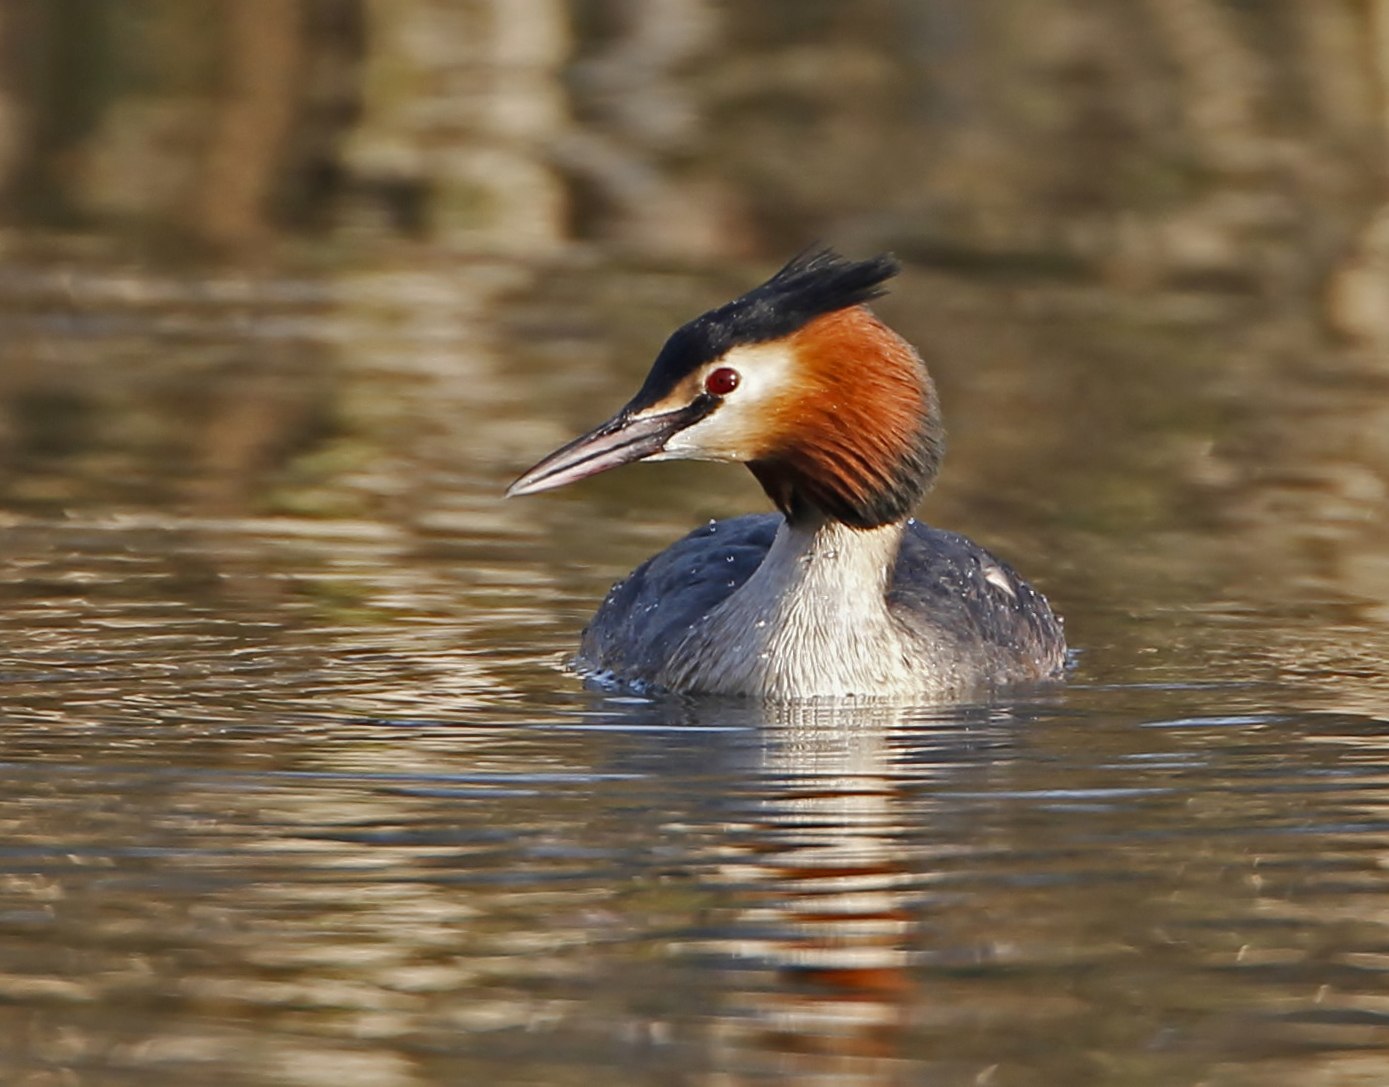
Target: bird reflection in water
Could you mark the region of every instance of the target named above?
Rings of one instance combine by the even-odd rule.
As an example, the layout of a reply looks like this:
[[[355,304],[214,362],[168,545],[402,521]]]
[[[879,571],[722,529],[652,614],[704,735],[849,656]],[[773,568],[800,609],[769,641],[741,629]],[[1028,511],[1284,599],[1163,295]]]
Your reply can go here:
[[[720,876],[735,892],[736,914],[702,950],[773,974],[760,984],[740,983],[718,1027],[728,1045],[774,1052],[795,1065],[799,1083],[883,1084],[881,1061],[905,1056],[919,985],[921,900],[933,877],[921,864],[923,846],[902,844],[909,826],[902,770],[893,766],[904,754],[899,740],[927,723],[921,714],[891,703],[805,702],[769,708],[757,776],[764,790],[728,842]],[[950,742],[964,750],[973,745],[960,739],[960,714],[986,711],[953,711]],[[931,767],[913,764],[909,778],[915,786],[931,775]],[[815,1055],[812,1063],[795,1056]]]

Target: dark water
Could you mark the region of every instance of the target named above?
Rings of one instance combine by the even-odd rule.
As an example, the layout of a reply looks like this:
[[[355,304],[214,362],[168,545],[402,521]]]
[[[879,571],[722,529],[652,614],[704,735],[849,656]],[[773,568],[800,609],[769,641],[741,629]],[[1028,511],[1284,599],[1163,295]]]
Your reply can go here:
[[[929,512],[992,541],[1036,576],[1068,616],[1079,659],[1066,687],[1024,702],[962,707],[760,707],[636,699],[586,692],[561,667],[583,618],[613,576],[696,520],[759,501],[734,468],[654,466],[545,499],[503,504],[498,492],[518,466],[622,395],[642,358],[593,373],[575,364],[531,395],[562,333],[567,275],[508,301],[500,327],[527,331],[469,354],[475,330],[431,327],[451,275],[406,290],[285,281],[144,279],[140,299],[111,301],[112,274],[68,271],[62,316],[33,268],[8,320],[51,355],[12,396],[9,496],[3,546],[0,681],[6,727],[0,860],[0,1064],[8,1083],[451,1084],[469,1083],[1208,1084],[1378,1083],[1389,1058],[1386,789],[1382,608],[1328,575],[1329,551],[1359,537],[1325,518],[1316,558],[1292,559],[1258,510],[1286,492],[1284,481],[1174,486],[1172,415],[1125,407],[1132,445],[1087,468],[1086,445],[1113,423],[1042,420],[1007,481],[965,432],[972,405],[1026,379],[1006,367],[1062,373],[1099,333],[1115,356],[1198,338],[1181,324],[1129,339],[1107,313],[1010,322],[1021,349],[982,377],[954,372],[992,344],[967,292],[940,321],[962,340],[939,365],[960,434],[952,476]],[[1197,386],[1174,394],[1201,418],[1226,394]],[[1011,446],[1022,440],[984,410],[969,424]],[[1338,420],[1355,420],[1363,376],[1341,391]],[[308,426],[302,454],[255,454]],[[234,357],[289,359],[278,371],[225,364]],[[1306,484],[1304,502],[1331,502],[1337,491]],[[1265,417],[1225,440],[1255,442]],[[215,297],[251,295],[249,316]],[[909,276],[909,288],[932,295],[946,286]],[[1216,512],[1210,489],[1247,507]],[[1102,487],[1122,466],[1132,488]],[[357,317],[341,295],[379,310]]]
[[[1213,3],[1142,5],[1142,20],[1070,4],[881,3],[853,22],[828,5],[458,3],[307,5],[304,25],[279,22],[289,5],[240,0],[210,34],[215,5],[149,2],[124,12],[76,1],[3,12],[0,93],[0,1082],[18,1087],[137,1084],[369,1087],[634,1084],[1036,1087],[1083,1085],[1377,1085],[1389,1081],[1389,379],[1372,211],[1374,106],[1356,7],[1322,15]],[[922,517],[972,535],[1016,564],[1066,616],[1076,664],[1058,690],[984,705],[780,707],[637,698],[587,691],[563,668],[582,623],[613,578],[694,525],[765,504],[746,472],[721,465],[637,466],[556,494],[504,503],[499,494],[519,470],[626,399],[671,327],[751,284],[814,236],[859,254],[895,247],[907,268],[879,312],[922,347],[941,388],[952,451]]]

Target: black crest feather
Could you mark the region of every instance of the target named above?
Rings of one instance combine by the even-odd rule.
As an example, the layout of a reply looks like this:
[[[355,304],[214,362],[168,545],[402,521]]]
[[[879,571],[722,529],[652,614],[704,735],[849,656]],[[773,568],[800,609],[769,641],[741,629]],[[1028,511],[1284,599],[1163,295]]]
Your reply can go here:
[[[684,324],[669,337],[631,407],[657,400],[694,368],[718,358],[737,345],[767,342],[792,334],[816,317],[870,301],[885,293],[884,282],[898,273],[901,265],[888,253],[860,261],[849,260],[828,247],[812,247],[797,255],[767,281],[739,297]]]
[[[696,320],[727,325],[736,342],[756,342],[779,338],[796,330],[816,317],[870,301],[885,293],[884,282],[898,273],[901,267],[893,256],[884,254],[862,261],[849,260],[826,246],[804,250],[765,282],[737,299]]]

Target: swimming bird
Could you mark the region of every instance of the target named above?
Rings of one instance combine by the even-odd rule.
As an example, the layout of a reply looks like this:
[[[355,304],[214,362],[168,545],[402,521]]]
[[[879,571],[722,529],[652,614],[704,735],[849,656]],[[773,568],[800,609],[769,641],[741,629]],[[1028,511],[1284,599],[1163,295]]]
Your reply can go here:
[[[867,308],[900,267],[889,254],[855,262],[825,248],[799,254],[763,284],[681,326],[666,341],[639,390],[613,417],[544,458],[510,485],[507,495],[526,495],[555,488],[631,462],[683,459],[741,462],[751,471],[779,512],[709,522],[645,562],[613,587],[582,634],[576,667],[589,677],[637,689],[786,700],[826,697],[957,699],[1003,685],[1056,678],[1064,666],[1063,628],[1046,601],[1005,563],[964,536],[927,526],[911,516],[937,475],[943,454],[943,432],[935,387],[917,351]]]

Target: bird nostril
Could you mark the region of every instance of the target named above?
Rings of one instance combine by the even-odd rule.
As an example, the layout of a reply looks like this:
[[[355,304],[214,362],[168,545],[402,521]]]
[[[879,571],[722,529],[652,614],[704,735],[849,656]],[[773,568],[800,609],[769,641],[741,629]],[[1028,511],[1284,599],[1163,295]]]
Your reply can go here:
[[[708,393],[718,396],[726,396],[737,388],[741,379],[739,372],[731,367],[720,367],[709,374],[705,381],[705,388]]]

